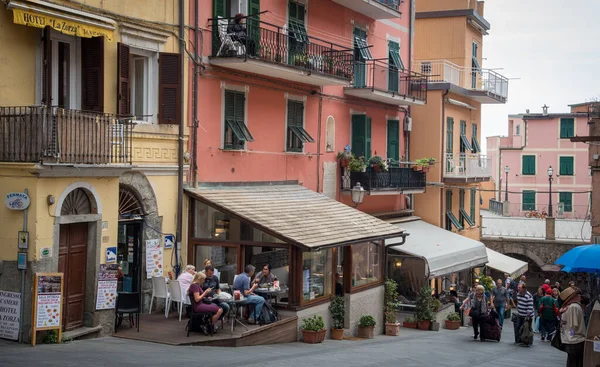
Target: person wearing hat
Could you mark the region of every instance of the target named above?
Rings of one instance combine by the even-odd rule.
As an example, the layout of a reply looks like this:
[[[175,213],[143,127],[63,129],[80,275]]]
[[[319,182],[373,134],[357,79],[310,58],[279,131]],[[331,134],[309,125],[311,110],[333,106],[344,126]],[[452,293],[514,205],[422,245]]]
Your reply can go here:
[[[561,316],[561,331],[560,335],[562,343],[565,345],[565,351],[568,355],[566,367],[583,367],[585,332],[584,311],[581,305],[581,291],[577,288],[568,287],[560,293],[560,298],[564,302],[560,310]]]
[[[248,37],[247,28],[242,23],[242,19],[246,18],[243,14],[239,13],[234,16],[233,23],[227,27],[227,34],[230,35],[232,40],[240,43],[246,47],[246,54],[250,56],[255,56],[256,43],[252,38]]]
[[[552,292],[550,288],[542,298],[541,298],[539,307],[540,323],[541,341],[551,341],[551,336],[554,332],[556,323],[556,319],[558,310],[555,299],[552,296]]]

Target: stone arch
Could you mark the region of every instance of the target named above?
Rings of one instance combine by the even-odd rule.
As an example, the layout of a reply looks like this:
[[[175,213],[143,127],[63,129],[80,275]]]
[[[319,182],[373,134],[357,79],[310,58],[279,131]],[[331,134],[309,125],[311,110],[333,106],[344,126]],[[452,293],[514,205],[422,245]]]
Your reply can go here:
[[[524,256],[533,261],[537,265],[541,268],[547,263],[543,260],[536,254],[534,252],[524,248],[522,246],[510,245],[505,245],[503,253],[507,255],[510,254],[516,254]]]
[[[158,211],[155,193],[150,182],[144,174],[140,172],[127,172],[120,176],[119,180],[120,186],[126,188],[136,195],[142,205],[144,214],[149,217],[154,216],[158,216]]]
[[[87,195],[90,201],[91,213],[94,214],[102,214],[102,204],[99,196],[96,190],[90,183],[82,181],[77,182],[73,183],[63,190],[57,201],[55,209],[55,216],[60,218],[63,207],[69,195],[75,190],[80,189],[84,191]]]
[[[142,202],[136,190],[131,187],[126,185],[120,184],[119,187],[119,206],[118,210],[119,220],[134,219],[143,217],[145,214]]]

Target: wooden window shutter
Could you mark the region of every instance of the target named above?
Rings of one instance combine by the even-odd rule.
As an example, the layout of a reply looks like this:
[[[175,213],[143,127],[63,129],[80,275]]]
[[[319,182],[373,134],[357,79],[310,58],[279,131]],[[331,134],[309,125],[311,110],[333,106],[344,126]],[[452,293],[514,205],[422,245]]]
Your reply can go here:
[[[159,60],[159,124],[178,124],[180,120],[181,88],[179,74],[180,74],[180,55],[177,53],[159,53]]]
[[[396,160],[394,161],[399,161],[399,121],[393,120],[388,120],[387,125],[387,157]]]
[[[372,147],[371,140],[372,142],[371,135],[371,123],[372,121],[370,117],[367,117],[366,120],[366,129],[365,127],[366,133],[365,145],[366,147],[366,153],[365,157],[368,159],[371,158],[372,154]]]
[[[351,147],[352,151],[357,157],[366,156],[366,115],[352,115],[352,142]]]
[[[130,114],[130,79],[129,81],[130,73],[130,47],[122,43],[118,43],[117,62],[117,114],[126,116]]]
[[[234,106],[235,104],[235,93],[230,91],[225,91],[225,120],[229,119],[234,120],[235,118]]]
[[[213,0],[213,17],[216,18],[219,16],[224,17],[228,17],[227,13],[226,4],[226,0]]]
[[[81,54],[82,60],[82,109],[87,111],[104,112],[104,106],[104,37],[94,37],[92,38],[81,38],[81,44],[82,50]]]
[[[234,119],[242,123],[245,123],[245,94],[243,93],[235,93],[234,96]]]
[[[43,105],[52,106],[52,87],[51,83],[52,79],[50,74],[52,69],[52,43],[50,38],[51,28],[49,27],[45,27],[43,33],[43,52],[42,75],[42,85],[41,102]]]

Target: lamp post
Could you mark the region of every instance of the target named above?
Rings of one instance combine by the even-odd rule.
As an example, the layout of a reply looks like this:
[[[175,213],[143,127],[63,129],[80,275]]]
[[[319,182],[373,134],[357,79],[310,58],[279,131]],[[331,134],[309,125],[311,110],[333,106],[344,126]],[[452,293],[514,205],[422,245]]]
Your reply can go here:
[[[364,199],[365,191],[364,189],[358,181],[355,186],[351,189],[351,194],[352,202],[354,203],[354,207],[356,208],[362,203]]]
[[[508,165],[506,165],[504,169],[505,175],[506,173],[505,184],[505,201],[508,201],[508,176],[510,169]]]
[[[553,217],[552,198],[552,189],[553,173],[553,169],[550,165],[547,171],[549,179],[549,211],[548,215],[551,219]]]

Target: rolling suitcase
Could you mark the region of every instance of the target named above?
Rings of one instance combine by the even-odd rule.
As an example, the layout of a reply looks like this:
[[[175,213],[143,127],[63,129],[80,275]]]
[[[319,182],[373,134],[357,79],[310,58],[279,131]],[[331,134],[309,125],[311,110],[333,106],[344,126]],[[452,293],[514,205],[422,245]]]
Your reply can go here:
[[[482,326],[482,330],[483,338],[487,340],[494,340],[499,342],[501,338],[501,334],[502,330],[499,324],[497,311],[492,310],[486,318]]]

